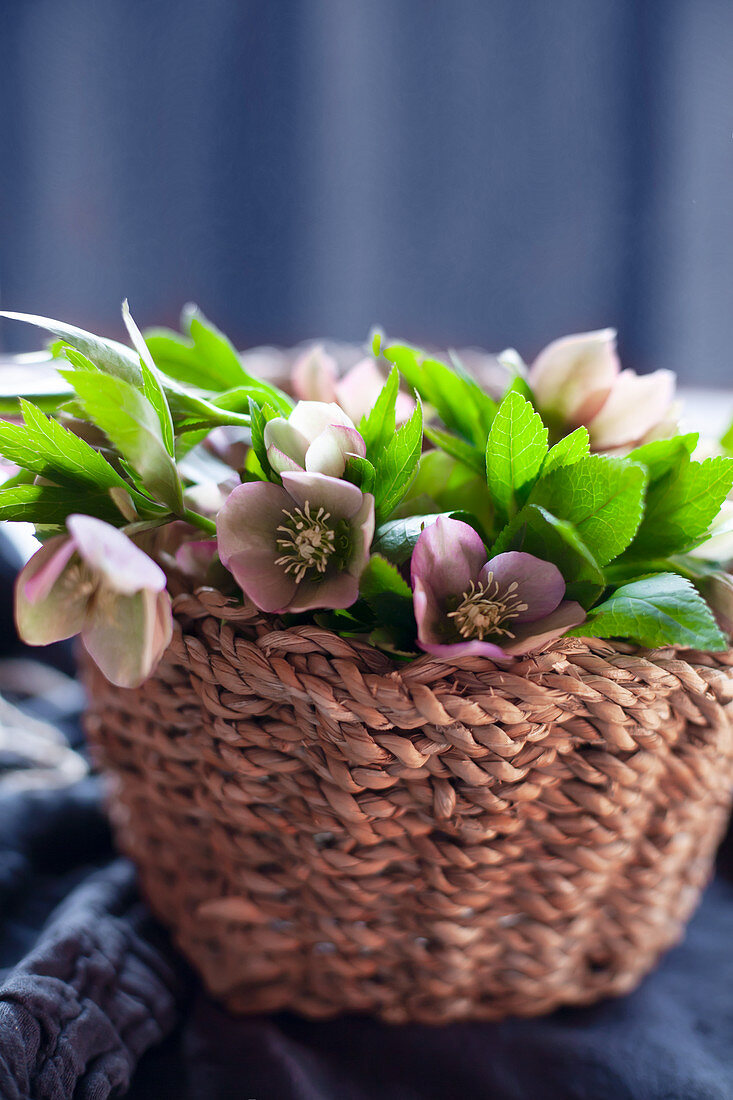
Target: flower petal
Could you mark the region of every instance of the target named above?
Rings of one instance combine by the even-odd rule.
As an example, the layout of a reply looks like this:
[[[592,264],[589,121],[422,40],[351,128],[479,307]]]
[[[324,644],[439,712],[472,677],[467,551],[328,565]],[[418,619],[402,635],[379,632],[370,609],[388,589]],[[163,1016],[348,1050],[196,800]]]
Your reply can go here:
[[[495,661],[505,661],[511,659],[510,655],[502,648],[489,642],[474,640],[449,644],[440,644],[423,642],[418,639],[418,646],[423,650],[435,656],[449,659],[472,655],[483,656]]]
[[[73,537],[80,556],[87,565],[104,579],[104,583],[119,593],[127,595],[146,589],[160,591],[166,587],[166,578],[162,569],[121,531],[103,521],[87,515],[73,514],[67,518],[67,527]]]
[[[624,370],[618,377],[601,409],[587,424],[592,446],[599,451],[635,442],[653,429],[667,414],[672,403],[675,389],[675,374],[668,370],[660,370],[641,377],[631,370]]]
[[[509,551],[498,555],[489,561],[482,569],[479,578],[482,583],[486,584],[489,571],[493,574],[493,580],[499,585],[498,600],[511,584],[517,585],[513,591],[520,602],[527,605],[527,611],[519,612],[511,621],[515,623],[534,622],[549,614],[557,608],[565,593],[565,582],[559,570],[555,565],[524,552]]]
[[[287,609],[294,613],[317,609],[339,609],[351,606],[357,599],[359,592],[358,578],[348,572],[336,574],[325,579],[317,578],[305,579],[298,585],[295,593],[289,602]]]
[[[229,563],[234,554],[258,550],[266,550],[274,560],[276,556],[276,529],[283,521],[283,512],[292,510],[292,499],[283,487],[266,482],[256,481],[239,485],[230,494],[217,517],[217,539],[219,555],[223,564],[229,569]]]
[[[318,473],[285,472],[282,476],[283,487],[301,509],[308,503],[313,507],[323,506],[334,519],[353,518],[362,506],[363,494],[357,486],[337,478]]]
[[[354,424],[347,414],[337,404],[314,401],[301,401],[295,407],[288,417],[287,423],[303,435],[307,441],[311,441],[329,426],[334,425],[342,425],[346,427],[355,428]]]
[[[336,385],[336,398],[339,404],[352,419],[356,423],[371,411],[386,381],[373,357],[365,357],[349,370]]]
[[[542,350],[529,370],[528,380],[539,408],[571,424],[581,424],[597,412],[619,373],[620,367],[616,350],[616,333],[612,328],[567,336],[554,341]]]
[[[15,619],[18,635],[28,645],[45,645],[71,637],[79,632],[83,626],[90,594],[88,588],[80,588],[78,570],[67,568],[75,550],[73,540],[61,535],[50,540],[37,551],[17,576],[15,588]]]
[[[375,503],[373,495],[365,492],[360,509],[351,519],[352,531],[352,555],[348,567],[348,572],[359,580],[369,560],[371,544],[373,539],[375,526]]]
[[[266,423],[264,430],[264,442],[267,449],[268,459],[273,467],[278,472],[289,469],[304,469],[305,456],[310,440],[288,420],[282,417],[276,417]],[[281,454],[283,465],[279,465]]]
[[[580,605],[573,601],[564,601],[554,612],[542,619],[531,623],[521,624],[515,632],[515,638],[509,641],[504,647],[508,655],[516,656],[539,651],[573,627],[580,625],[586,619],[586,613]]]
[[[170,636],[166,626],[173,621],[165,616],[166,602],[159,599],[168,593],[159,593],[146,588],[131,595],[123,594],[108,588],[99,592],[93,601],[89,614],[81,633],[82,640],[92,658],[109,681],[117,686],[131,688],[139,686],[150,674],[160,658]],[[167,607],[170,617],[170,602],[168,598]]]
[[[483,541],[476,531],[466,523],[439,515],[435,522],[428,525],[421,533],[413,550],[411,570],[413,589],[417,578],[429,587],[439,602],[451,596],[461,596],[478,577],[479,573],[487,558],[486,550]]]
[[[279,613],[288,609],[298,586],[292,573],[286,573],[283,566],[274,564],[278,555],[277,550],[255,547],[236,552],[228,559],[227,566],[244,593],[258,609],[267,613]]]
[[[338,477],[344,473],[347,455],[351,454],[361,457],[366,456],[366,445],[358,430],[341,425],[330,425],[317,436],[309,446],[305,456],[305,469],[309,472],[316,472]]]
[[[331,402],[336,400],[336,382],[338,373],[336,361],[318,345],[309,349],[297,358],[293,365],[291,377],[293,391],[299,399],[308,401]]]

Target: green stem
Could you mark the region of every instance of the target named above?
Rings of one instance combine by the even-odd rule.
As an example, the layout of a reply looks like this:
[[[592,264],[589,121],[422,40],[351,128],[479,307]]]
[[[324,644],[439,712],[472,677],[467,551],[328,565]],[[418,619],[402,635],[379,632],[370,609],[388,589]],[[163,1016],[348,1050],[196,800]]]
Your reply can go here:
[[[197,527],[208,535],[216,535],[216,525],[213,521],[202,515],[190,509],[184,509],[181,517],[193,526]]]

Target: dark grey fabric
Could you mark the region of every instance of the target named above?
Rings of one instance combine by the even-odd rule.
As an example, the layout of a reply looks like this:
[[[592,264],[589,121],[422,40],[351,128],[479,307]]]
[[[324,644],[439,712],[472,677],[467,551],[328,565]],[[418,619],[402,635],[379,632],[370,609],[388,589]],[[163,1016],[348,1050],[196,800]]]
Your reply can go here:
[[[728,0],[527,0],[308,0],[0,0],[0,295],[6,308],[43,312],[120,334],[119,301],[127,295],[140,322],[173,321],[182,302],[193,298],[242,344],[271,340],[292,342],[317,334],[361,340],[373,322],[395,334],[436,344],[518,345],[528,355],[558,334],[608,324],[619,325],[624,356],[636,369],[671,366],[688,382],[724,383],[731,380],[733,252],[733,140],[733,7]],[[31,338],[17,326],[0,334],[9,347]]]

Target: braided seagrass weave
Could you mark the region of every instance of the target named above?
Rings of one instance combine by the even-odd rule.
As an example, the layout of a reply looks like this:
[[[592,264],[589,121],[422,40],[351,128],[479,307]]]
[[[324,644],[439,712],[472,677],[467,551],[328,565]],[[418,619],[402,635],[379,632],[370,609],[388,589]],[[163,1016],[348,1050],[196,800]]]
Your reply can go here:
[[[549,650],[502,668],[476,656],[446,663],[427,656],[397,667],[385,654],[313,626],[285,628],[207,588],[174,599],[178,630],[156,675],[136,692],[114,688],[87,662],[88,736],[114,783],[111,811],[121,846],[138,864],[145,894],[212,991],[236,1011],[249,1013],[288,1007],[314,1017],[345,1011],[374,1013],[391,1022],[432,1022],[535,1014],[630,989],[682,931],[703,887],[728,812],[733,775],[733,738],[729,717],[731,655],[647,651],[596,640],[563,639]]]

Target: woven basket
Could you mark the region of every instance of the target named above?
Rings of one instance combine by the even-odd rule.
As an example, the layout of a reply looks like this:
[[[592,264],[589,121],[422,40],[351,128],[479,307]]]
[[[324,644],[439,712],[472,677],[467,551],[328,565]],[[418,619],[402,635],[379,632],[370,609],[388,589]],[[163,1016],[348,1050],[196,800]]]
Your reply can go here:
[[[729,716],[733,655],[641,651],[623,644],[565,639],[543,653],[501,668],[478,656],[445,663],[426,656],[398,667],[381,652],[310,625],[289,628],[205,589],[175,597],[175,639],[155,676],[136,692],[111,687],[87,661],[88,737],[114,783],[110,809],[120,845],[137,863],[147,899],[214,993],[235,1011],[249,1013],[289,1007],[314,1018],[345,1011],[373,1013],[390,1022],[434,1022],[535,1014],[631,989],[679,936],[706,880],[727,817],[733,780],[733,738]]]

